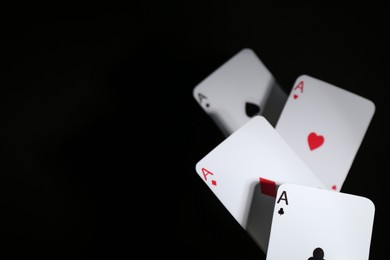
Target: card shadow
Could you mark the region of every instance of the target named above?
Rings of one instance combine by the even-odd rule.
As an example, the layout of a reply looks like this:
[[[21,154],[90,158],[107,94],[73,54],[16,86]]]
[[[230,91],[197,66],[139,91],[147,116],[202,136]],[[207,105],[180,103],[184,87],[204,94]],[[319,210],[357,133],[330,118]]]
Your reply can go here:
[[[275,127],[282,111],[287,100],[288,96],[288,95],[281,87],[276,81],[274,81],[270,83],[271,87],[270,88],[271,90],[264,106],[263,111],[261,114],[268,120],[271,125]]]
[[[246,230],[252,238],[265,254],[267,251],[268,245],[272,222],[273,211],[274,211],[275,198],[271,196],[261,193],[260,184],[258,183],[252,188],[252,198],[247,220],[245,228]]]

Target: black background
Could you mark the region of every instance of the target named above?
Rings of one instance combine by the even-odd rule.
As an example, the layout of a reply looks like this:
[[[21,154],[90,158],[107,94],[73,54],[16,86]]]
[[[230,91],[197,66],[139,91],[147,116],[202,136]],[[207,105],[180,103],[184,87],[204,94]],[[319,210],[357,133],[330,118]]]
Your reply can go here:
[[[225,210],[195,172],[195,163],[225,138],[192,97],[192,88],[242,48],[252,48],[287,93],[300,74],[308,74],[372,100],[376,106],[376,112],[341,191],[367,197],[375,203],[376,213],[370,255],[371,260],[386,258],[389,211],[387,173],[388,127],[386,123],[389,59],[389,41],[388,10],[384,5],[373,2],[361,4],[285,4],[279,1],[258,1],[254,3],[191,3],[129,4],[122,7],[80,8],[64,6],[33,11],[28,8],[3,9],[1,36],[0,127],[1,167],[0,174],[1,220],[0,231],[2,240],[0,252],[9,259],[41,258],[46,259],[127,259],[137,257],[195,257],[199,259],[265,259],[265,255]]]

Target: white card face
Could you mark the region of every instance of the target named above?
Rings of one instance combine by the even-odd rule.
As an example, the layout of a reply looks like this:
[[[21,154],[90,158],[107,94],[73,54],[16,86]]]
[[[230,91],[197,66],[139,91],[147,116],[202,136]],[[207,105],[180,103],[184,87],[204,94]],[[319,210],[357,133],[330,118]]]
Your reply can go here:
[[[374,219],[375,207],[371,200],[364,197],[334,191],[326,189],[321,189],[293,184],[282,184],[278,190],[274,210],[269,245],[266,260],[286,260],[295,259],[322,260],[326,259],[365,260],[369,260],[369,255]]]
[[[249,232],[262,249],[266,251],[270,226],[270,220],[272,216],[273,203],[265,202],[269,209],[263,208],[261,203],[252,204],[252,200],[258,202],[257,196],[261,194],[259,186],[261,177],[279,183],[296,183],[311,186],[325,188],[319,180],[278,134],[266,119],[262,116],[257,115],[228,137],[199,161],[196,165],[196,171],[226,208],[242,227],[246,229],[248,224],[248,219],[251,219],[251,228]],[[274,198],[270,196],[266,196],[273,202]],[[248,216],[255,215],[256,219]]]
[[[270,95],[279,97],[272,97],[272,103],[267,110],[277,110],[266,112],[271,117],[279,117],[280,112],[288,95],[276,84],[274,77],[253,51],[247,48],[242,50],[232,57],[196,86],[193,90],[193,96],[198,103],[203,109],[214,121],[223,133],[227,136],[234,132],[256,114],[263,115],[267,101]]]
[[[375,111],[375,106],[373,102],[367,99],[328,83],[306,75],[302,75],[297,79],[290,93],[284,108],[275,127],[276,130],[297,154],[312,170],[326,187],[336,191],[340,191],[349,171],[371,121]]]

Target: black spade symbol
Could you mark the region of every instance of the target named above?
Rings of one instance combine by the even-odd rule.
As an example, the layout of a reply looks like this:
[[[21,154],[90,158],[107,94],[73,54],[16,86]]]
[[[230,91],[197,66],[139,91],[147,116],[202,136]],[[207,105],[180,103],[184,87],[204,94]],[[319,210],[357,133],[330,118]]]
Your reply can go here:
[[[283,208],[280,208],[278,212],[279,215],[283,215],[284,213],[284,212]]]
[[[252,117],[259,114],[260,112],[260,106],[257,105],[253,103],[247,102],[245,104],[245,111],[248,117]]]
[[[324,251],[322,249],[318,247],[319,248],[315,248],[313,251],[313,256],[308,258],[308,260],[324,260]]]

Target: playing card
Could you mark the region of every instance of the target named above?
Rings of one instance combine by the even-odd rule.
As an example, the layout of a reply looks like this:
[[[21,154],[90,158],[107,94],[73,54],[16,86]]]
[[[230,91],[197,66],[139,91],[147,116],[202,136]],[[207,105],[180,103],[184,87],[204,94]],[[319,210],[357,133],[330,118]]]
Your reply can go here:
[[[207,154],[196,164],[196,172],[243,228],[244,227],[265,252],[267,245],[276,191],[276,187],[282,183],[297,183],[317,187],[324,187],[320,181],[277,133],[270,123],[262,116],[256,115]]]
[[[267,256],[266,260],[282,260],[299,259],[306,260],[343,259],[368,260],[374,220],[375,207],[372,201],[367,198],[355,195],[338,192],[326,189],[321,189],[288,183],[280,185],[276,197]]]
[[[274,127],[287,98],[287,94],[277,83],[274,77],[252,49],[244,48],[228,60],[207,77],[194,87],[193,92],[194,98],[203,109],[213,120],[223,133],[228,136],[240,127],[255,115],[263,115]]]
[[[365,98],[341,88],[307,75],[303,75],[298,77],[291,91],[278,121],[275,127],[276,130],[295,152],[318,177],[325,186],[336,191],[340,191],[368,128],[375,111],[375,106],[373,102]]]

